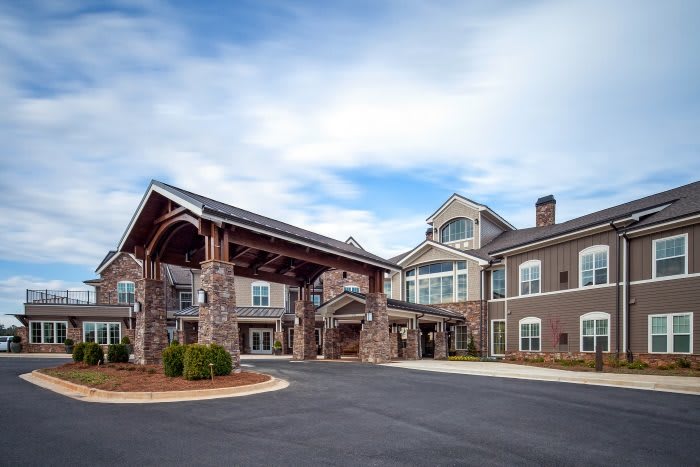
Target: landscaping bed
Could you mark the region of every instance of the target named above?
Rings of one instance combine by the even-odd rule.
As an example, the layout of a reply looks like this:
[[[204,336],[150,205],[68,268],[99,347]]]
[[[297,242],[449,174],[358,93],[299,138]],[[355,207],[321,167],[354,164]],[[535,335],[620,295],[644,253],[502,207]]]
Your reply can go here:
[[[129,363],[112,363],[96,366],[92,366],[82,363],[68,363],[58,367],[38,370],[42,373],[74,383],[101,390],[125,392],[146,392],[179,391],[222,388],[246,386],[271,380],[269,375],[254,372],[244,371],[223,376],[215,376],[213,381],[209,379],[189,380],[179,377],[169,377],[165,375],[162,366],[154,365],[140,365]]]
[[[683,368],[677,365],[645,366],[637,362],[631,364],[631,368],[627,366],[625,362],[615,362],[612,364],[606,362],[603,367],[603,373],[632,374],[657,375],[664,376],[681,376],[700,377],[700,368],[695,367],[689,368]],[[575,360],[543,361],[536,359],[529,360],[501,360],[506,363],[562,370],[585,372],[595,372],[595,365],[594,361]]]

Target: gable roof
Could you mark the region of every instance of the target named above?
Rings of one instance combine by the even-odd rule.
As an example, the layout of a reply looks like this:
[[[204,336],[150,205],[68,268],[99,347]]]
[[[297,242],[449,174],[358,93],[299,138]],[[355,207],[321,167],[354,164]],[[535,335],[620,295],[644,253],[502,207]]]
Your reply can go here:
[[[399,310],[427,314],[434,316],[438,316],[453,319],[464,319],[462,315],[453,311],[436,307],[387,298],[387,309]],[[366,294],[352,292],[346,291],[323,303],[318,308],[319,310],[324,307],[334,303],[344,298],[349,297],[357,301],[364,303],[366,299]]]
[[[478,254],[495,255],[510,249],[568,234],[581,230],[628,219],[631,223],[624,230],[630,232],[642,227],[650,226],[700,213],[700,181],[601,210],[559,224],[503,232],[491,242],[480,249]],[[649,210],[656,211],[638,219],[632,216]]]
[[[108,262],[118,253],[114,250],[110,250],[105,256],[99,264],[96,269],[96,273],[98,271]]]
[[[497,220],[510,229],[516,229],[515,227],[486,205],[478,203],[470,199],[456,193],[453,193],[435,212],[426,219],[427,224],[432,224],[434,218],[451,204],[454,200],[458,200],[469,205],[473,208],[480,211],[485,211],[492,215]]]
[[[111,250],[107,254],[95,271],[98,275],[121,255],[125,253]],[[133,259],[139,266],[142,264],[133,254],[127,254],[127,255]]]
[[[442,250],[448,253],[455,254],[464,258],[476,261],[482,265],[486,264],[490,258],[485,258],[480,255],[471,254],[476,250],[462,250],[431,240],[426,239],[409,252],[402,256],[397,262],[400,266],[404,261],[420,251],[428,247]]]
[[[350,244],[354,246],[363,250],[365,249],[351,236],[345,241],[345,243]]]
[[[174,201],[188,209],[197,215],[212,220],[221,221],[244,227],[257,232],[273,235],[297,243],[336,253],[341,253],[347,257],[392,270],[398,270],[397,265],[346,242],[341,241],[267,217],[164,183],[153,179],[131,221],[120,241],[119,250],[123,247],[128,235],[135,223],[142,208],[150,194],[154,191]]]

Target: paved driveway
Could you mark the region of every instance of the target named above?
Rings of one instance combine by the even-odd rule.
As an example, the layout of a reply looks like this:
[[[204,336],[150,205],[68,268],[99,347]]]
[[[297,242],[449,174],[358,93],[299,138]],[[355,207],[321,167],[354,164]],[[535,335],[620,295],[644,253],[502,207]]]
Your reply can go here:
[[[56,365],[56,360],[0,359],[0,398],[3,407],[2,465],[137,465],[230,465],[239,464],[292,465],[344,464],[348,465],[527,464],[557,464],[698,465],[696,445],[700,437],[700,396],[567,384],[427,372],[353,363],[266,361],[247,361],[258,369],[291,381],[289,389],[247,397],[194,402],[139,405],[94,404],[68,399],[20,380],[15,376],[35,368]]]

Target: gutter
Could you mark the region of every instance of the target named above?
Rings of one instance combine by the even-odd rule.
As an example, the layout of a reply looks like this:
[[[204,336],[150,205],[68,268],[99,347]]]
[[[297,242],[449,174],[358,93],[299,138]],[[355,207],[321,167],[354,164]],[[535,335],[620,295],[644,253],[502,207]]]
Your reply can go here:
[[[611,220],[610,225],[615,231],[617,235],[616,238],[616,252],[615,250],[617,264],[616,279],[616,350],[616,354],[619,355],[620,351],[620,276],[621,272],[620,241],[619,229],[615,225]]]

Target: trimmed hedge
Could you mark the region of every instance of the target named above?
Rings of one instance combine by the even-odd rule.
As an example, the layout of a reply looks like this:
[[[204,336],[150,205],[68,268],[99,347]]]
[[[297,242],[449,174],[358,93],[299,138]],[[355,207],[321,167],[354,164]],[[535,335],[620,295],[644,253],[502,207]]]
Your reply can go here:
[[[83,362],[89,365],[96,365],[99,363],[104,363],[104,353],[101,346],[94,342],[85,343],[84,352]]]
[[[481,358],[474,356],[468,355],[466,356],[450,356],[449,355],[448,360],[453,361],[481,361]]]
[[[84,358],[85,343],[84,342],[80,342],[76,344],[75,343],[73,350],[72,357],[75,363],[76,362],[82,362]]]
[[[129,352],[126,344],[111,344],[108,348],[107,358],[109,362],[114,363],[129,363]]]
[[[131,344],[130,339],[128,336],[123,336],[121,340],[121,344],[127,345]]]
[[[175,341],[164,350],[162,356],[165,375],[171,377],[183,376],[185,353],[187,346],[181,346]]]
[[[214,374],[217,376],[223,376],[228,375],[232,372],[233,366],[231,354],[222,346],[215,344],[211,344],[209,348],[211,353],[211,363],[214,363]]]
[[[212,363],[211,352],[210,348],[205,345],[197,344],[191,344],[186,347],[184,359],[183,376],[185,379],[192,380],[204,379],[210,377],[209,363]]]

